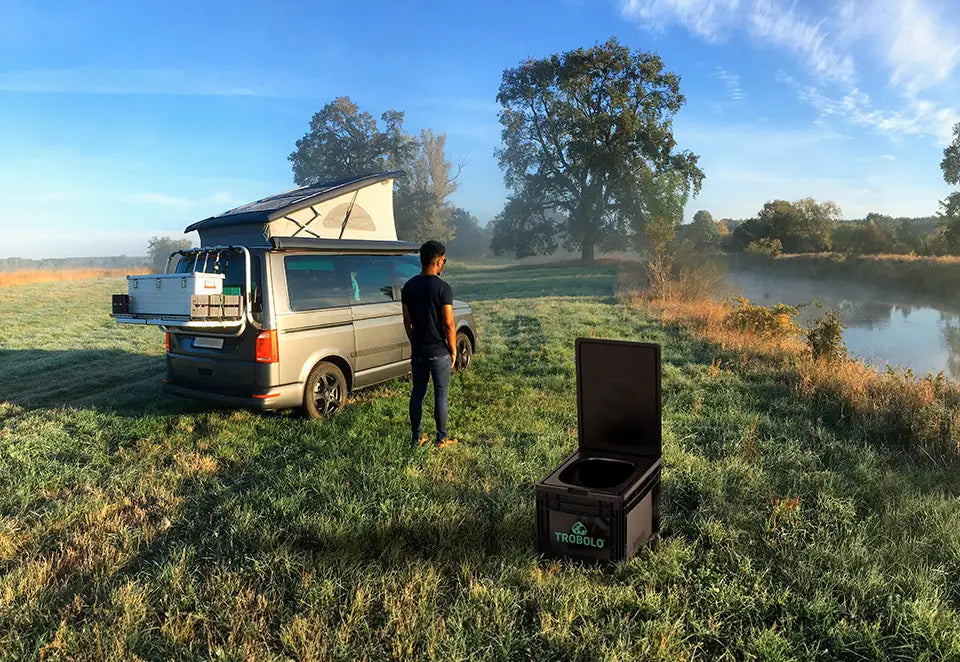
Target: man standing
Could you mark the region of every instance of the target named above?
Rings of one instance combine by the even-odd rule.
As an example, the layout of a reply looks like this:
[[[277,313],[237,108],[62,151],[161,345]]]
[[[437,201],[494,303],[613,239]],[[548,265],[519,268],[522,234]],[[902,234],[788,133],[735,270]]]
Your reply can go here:
[[[404,326],[411,345],[411,364],[413,384],[409,407],[413,444],[425,444],[430,438],[421,429],[422,405],[426,393],[428,381],[432,376],[434,389],[434,414],[437,431],[436,447],[440,449],[457,441],[447,438],[448,394],[451,371],[455,361],[455,325],[453,313],[453,297],[451,287],[439,277],[446,261],[444,244],[431,240],[422,245],[419,252],[422,271],[403,286],[401,296]]]

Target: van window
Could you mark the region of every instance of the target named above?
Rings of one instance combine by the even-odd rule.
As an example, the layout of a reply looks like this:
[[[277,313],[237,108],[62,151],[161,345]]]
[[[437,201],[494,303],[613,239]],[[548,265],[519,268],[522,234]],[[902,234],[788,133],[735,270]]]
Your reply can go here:
[[[205,264],[203,254],[195,261],[193,257],[180,256],[175,269],[175,273],[193,273],[195,268],[199,272],[224,274],[223,290],[225,294],[241,295],[246,293],[244,281],[245,265],[245,259],[243,254],[233,251],[222,250],[208,255]],[[251,260],[252,298],[257,300],[260,288],[261,272],[259,256],[251,253]]]
[[[345,270],[348,276],[347,291],[351,304],[383,303],[394,300],[393,291],[393,272],[389,256],[351,256],[345,258]]]
[[[335,256],[302,255],[284,257],[284,264],[290,309],[296,311],[313,310],[345,306],[349,305],[344,271],[339,263],[340,259]]]
[[[419,257],[415,255],[403,255],[401,256],[393,256],[391,259],[393,263],[396,284],[400,289],[411,278],[421,273],[421,267]]]

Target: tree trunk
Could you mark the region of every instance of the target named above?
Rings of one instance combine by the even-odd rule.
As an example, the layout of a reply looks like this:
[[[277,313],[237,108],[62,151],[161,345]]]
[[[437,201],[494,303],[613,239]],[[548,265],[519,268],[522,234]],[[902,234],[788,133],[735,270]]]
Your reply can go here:
[[[584,242],[582,245],[581,258],[584,263],[591,264],[594,262],[594,244],[591,242]]]

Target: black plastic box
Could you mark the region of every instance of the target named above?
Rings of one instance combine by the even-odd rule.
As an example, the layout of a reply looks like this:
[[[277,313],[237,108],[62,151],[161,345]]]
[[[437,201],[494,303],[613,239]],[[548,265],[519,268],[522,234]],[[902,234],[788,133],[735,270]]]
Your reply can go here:
[[[112,294],[112,314],[125,314],[130,312],[130,296],[127,294]]]
[[[657,344],[578,338],[576,344],[578,431],[579,448],[536,486],[538,550],[546,556],[571,558],[591,562],[619,561],[628,559],[658,534],[662,445],[661,434],[661,407],[660,348]]]
[[[191,295],[191,319],[198,320],[211,320],[238,319],[241,315],[242,296],[219,294],[217,295]]]

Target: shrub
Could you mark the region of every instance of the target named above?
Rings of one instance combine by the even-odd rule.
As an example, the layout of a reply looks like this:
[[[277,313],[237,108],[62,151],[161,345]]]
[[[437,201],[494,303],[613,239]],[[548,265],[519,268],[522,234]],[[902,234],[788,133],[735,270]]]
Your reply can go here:
[[[761,255],[776,256],[782,254],[782,243],[780,239],[772,239],[764,237],[750,242],[744,251],[747,253]]]
[[[735,299],[736,304],[740,306],[729,313],[728,320],[730,326],[739,331],[754,334],[770,340],[785,340],[796,336],[801,330],[795,320],[798,311],[796,307],[783,304],[779,304],[769,307],[751,304],[747,298],[741,296]]]
[[[831,310],[825,313],[824,317],[815,320],[814,325],[806,331],[807,342],[814,359],[824,359],[830,361],[836,361],[846,357],[847,353],[843,338],[844,325],[837,311]]]

